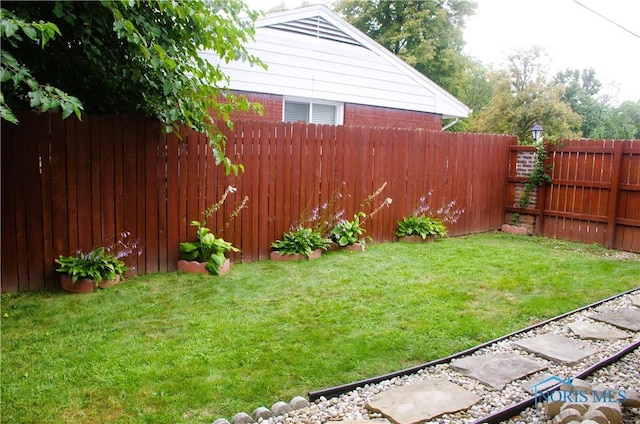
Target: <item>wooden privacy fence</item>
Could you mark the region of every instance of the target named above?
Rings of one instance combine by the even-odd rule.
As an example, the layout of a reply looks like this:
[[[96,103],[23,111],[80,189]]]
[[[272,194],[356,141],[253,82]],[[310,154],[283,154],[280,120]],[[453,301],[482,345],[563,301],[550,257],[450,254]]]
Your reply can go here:
[[[232,260],[245,262],[268,258],[271,242],[280,238],[304,212],[328,204],[337,191],[345,194],[340,201],[346,217],[351,217],[370,194],[386,182],[386,187],[374,201],[374,205],[389,197],[393,203],[365,222],[366,234],[376,241],[392,241],[396,222],[413,210],[421,196],[427,196],[433,209],[453,200],[466,211],[450,229],[452,236],[498,229],[503,222],[509,148],[514,136],[449,133],[418,130],[340,126],[323,126],[253,121],[236,121],[233,130],[224,129],[228,139],[226,153],[235,162],[244,164],[245,173],[226,177],[215,162],[205,136],[186,130],[180,140],[175,134],[163,135],[157,121],[137,116],[83,116],[83,122],[73,119],[61,120],[58,114],[20,114],[20,126],[2,123],[2,291],[15,291],[55,287],[54,258],[120,240],[125,231],[144,248],[141,254],[127,257],[126,264],[135,268],[129,275],[175,270],[179,243],[195,238],[195,229],[188,224],[193,220],[201,220],[204,209],[218,201],[229,184],[237,189],[206,224],[242,250],[232,256]],[[246,195],[248,205],[224,228],[226,220]]]
[[[507,199],[507,211],[536,216],[535,234],[587,243],[598,243],[606,247],[640,253],[640,140],[563,140],[557,145],[548,146],[547,164],[551,166],[551,184],[540,187],[535,204],[526,209],[519,208],[517,204],[518,191],[515,186],[526,181],[526,177],[518,174],[518,164],[526,166],[524,161],[517,162],[523,153],[531,155],[536,150],[532,147],[512,145],[510,156],[509,185]]]

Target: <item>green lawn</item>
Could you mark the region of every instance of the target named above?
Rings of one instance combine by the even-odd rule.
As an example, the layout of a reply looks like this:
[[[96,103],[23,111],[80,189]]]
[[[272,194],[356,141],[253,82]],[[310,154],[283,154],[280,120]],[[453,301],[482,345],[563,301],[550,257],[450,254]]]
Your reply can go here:
[[[618,261],[602,248],[545,239],[489,233],[441,240],[427,244],[389,243],[369,246],[366,252],[332,252],[315,261],[281,263],[268,261],[234,265],[229,275],[214,277],[174,273],[149,275],[132,279],[110,289],[86,295],[39,292],[2,296],[2,422],[11,423],[142,423],[207,422],[264,406],[315,390],[391,372],[452,354],[556,315],[633,288],[640,286],[640,262],[637,257]]]

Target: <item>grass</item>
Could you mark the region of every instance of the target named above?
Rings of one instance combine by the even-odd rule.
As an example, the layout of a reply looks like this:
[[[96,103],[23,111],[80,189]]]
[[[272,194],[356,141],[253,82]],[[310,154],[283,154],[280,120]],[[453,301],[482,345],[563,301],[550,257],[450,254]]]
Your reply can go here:
[[[107,290],[86,295],[46,292],[2,295],[2,422],[59,423],[154,423],[207,422],[264,406],[312,391],[386,373],[452,354],[534,323],[640,285],[640,260],[619,260],[602,248],[546,239],[490,233],[441,240],[428,244],[389,243],[370,246],[366,252],[333,252],[315,261],[284,263],[267,261],[234,265],[231,273],[221,278],[174,273],[156,274],[134,278]]]

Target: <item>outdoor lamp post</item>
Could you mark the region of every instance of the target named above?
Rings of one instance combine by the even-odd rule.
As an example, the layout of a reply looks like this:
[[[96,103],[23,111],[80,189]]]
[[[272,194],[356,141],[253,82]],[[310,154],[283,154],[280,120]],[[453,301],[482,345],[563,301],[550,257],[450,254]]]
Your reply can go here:
[[[536,143],[540,140],[542,136],[543,129],[537,122],[531,129],[532,136],[534,140]]]

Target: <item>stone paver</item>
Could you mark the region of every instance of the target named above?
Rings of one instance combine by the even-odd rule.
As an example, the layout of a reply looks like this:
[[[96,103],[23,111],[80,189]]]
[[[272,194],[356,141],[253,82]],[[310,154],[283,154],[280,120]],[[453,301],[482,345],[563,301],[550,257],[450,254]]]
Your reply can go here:
[[[478,380],[491,387],[499,390],[512,381],[533,373],[546,369],[546,365],[518,354],[486,354],[488,355],[472,356],[452,361],[451,366],[455,369]]]
[[[572,366],[584,359],[596,353],[596,351],[577,341],[552,333],[546,333],[541,335],[513,343],[517,346],[527,351],[535,354],[543,358],[566,364]]]
[[[635,295],[637,296],[632,297],[632,305],[638,307],[640,307],[640,295]]]
[[[403,386],[380,393],[374,396],[367,405],[367,409],[380,413],[391,421],[397,424],[416,424],[428,420],[446,413],[456,412],[468,408],[480,400],[478,396],[455,384],[442,380],[435,379],[416,384]]]
[[[576,321],[576,322],[569,324],[568,327],[572,332],[582,339],[605,340],[610,340],[621,339],[631,337],[629,333],[608,327],[604,325],[585,321]]]
[[[615,311],[604,312],[593,315],[590,316],[593,319],[611,324],[621,328],[637,332],[640,331],[640,309],[636,308],[623,308]]]

